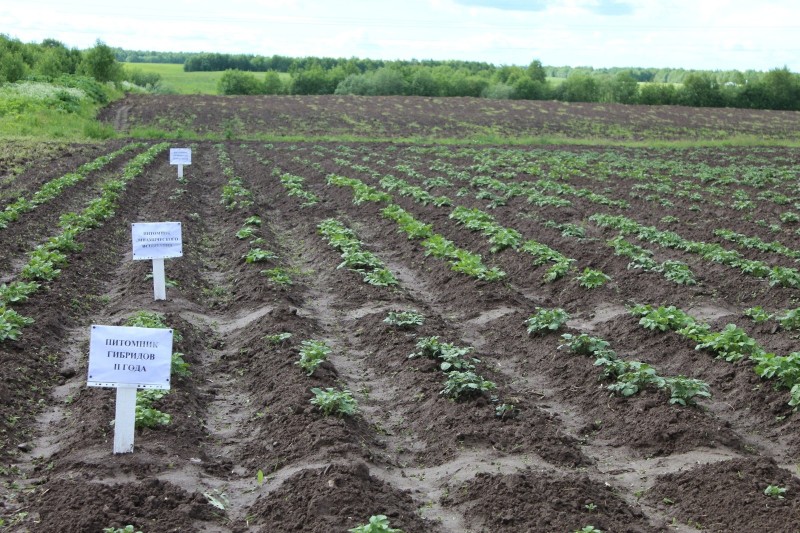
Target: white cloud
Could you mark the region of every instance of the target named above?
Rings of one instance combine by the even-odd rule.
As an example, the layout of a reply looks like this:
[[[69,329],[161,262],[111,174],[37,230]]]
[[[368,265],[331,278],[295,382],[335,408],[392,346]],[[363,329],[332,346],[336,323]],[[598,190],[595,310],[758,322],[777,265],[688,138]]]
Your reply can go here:
[[[800,27],[800,4],[789,0],[767,0],[756,3],[742,0],[674,0],[666,3],[649,0],[407,0],[403,2],[292,0],[228,0],[223,3],[201,0],[179,0],[168,2],[145,0],[125,4],[88,0],[66,3],[61,0],[5,0],[0,8],[0,18],[7,33],[26,42],[55,38],[72,47],[87,48],[99,38],[113,47],[170,51],[212,51],[234,53],[371,57],[377,59],[463,59],[505,64],[527,64],[536,57],[547,65],[674,67],[712,69],[767,69],[786,65],[794,71],[800,70],[800,45],[795,43]]]

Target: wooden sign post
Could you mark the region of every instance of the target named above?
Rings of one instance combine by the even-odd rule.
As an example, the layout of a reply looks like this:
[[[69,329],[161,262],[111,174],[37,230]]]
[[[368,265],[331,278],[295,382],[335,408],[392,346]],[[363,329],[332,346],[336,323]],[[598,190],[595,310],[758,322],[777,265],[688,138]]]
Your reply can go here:
[[[170,379],[173,333],[171,329],[91,325],[88,376],[87,385],[94,387],[113,387],[117,389],[115,417],[113,454],[133,453],[135,421],[136,391],[141,388],[161,389],[168,390],[170,386]]]
[[[132,223],[133,260],[152,260],[154,291],[154,300],[166,300],[166,282],[164,262],[165,258],[182,257],[182,227],[180,222],[159,222],[155,223]]]
[[[177,165],[178,169],[178,177],[183,178],[183,166],[191,164],[191,148],[170,148],[170,165]]]

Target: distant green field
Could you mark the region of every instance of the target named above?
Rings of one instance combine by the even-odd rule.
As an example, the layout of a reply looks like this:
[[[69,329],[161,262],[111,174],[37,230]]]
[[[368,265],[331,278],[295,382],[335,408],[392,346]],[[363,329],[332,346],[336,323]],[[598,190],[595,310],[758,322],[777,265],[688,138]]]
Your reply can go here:
[[[183,72],[183,64],[137,63],[122,63],[126,69],[137,69],[146,73],[156,73],[161,75],[163,85],[172,90],[180,94],[217,94],[217,82],[222,73],[221,71],[209,72]]]
[[[161,75],[163,85],[179,94],[217,94],[217,82],[224,71],[200,72],[184,72],[182,64],[142,63],[122,63],[126,69],[137,69],[146,73],[156,73]],[[285,83],[288,79],[290,74],[280,73],[281,78]],[[263,73],[255,72],[256,78],[263,82]]]

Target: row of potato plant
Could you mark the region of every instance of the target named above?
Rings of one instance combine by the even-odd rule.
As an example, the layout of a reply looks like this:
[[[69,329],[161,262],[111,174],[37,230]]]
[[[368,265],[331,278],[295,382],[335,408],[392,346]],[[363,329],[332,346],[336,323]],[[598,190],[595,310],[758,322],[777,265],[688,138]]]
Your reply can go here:
[[[577,334],[566,333],[561,335],[562,344],[557,348],[566,349],[575,354],[594,357],[594,365],[602,368],[602,379],[614,381],[605,388],[613,393],[626,397],[636,394],[649,386],[668,392],[670,396],[669,403],[687,406],[695,405],[697,398],[710,398],[709,385],[702,380],[680,376],[660,376],[655,368],[646,363],[628,360],[620,358],[606,340],[583,333]],[[548,309],[537,307],[525,323],[529,334],[538,335],[557,331],[569,320],[569,315],[561,308]]]
[[[425,250],[425,256],[431,256],[448,261],[453,271],[463,273],[481,280],[490,281],[502,280],[507,274],[496,266],[490,268],[485,266],[480,255],[457,247],[454,243],[441,235],[433,232],[431,225],[423,223],[417,220],[409,213],[395,204],[390,204],[381,211],[383,216],[397,223],[401,230],[410,238],[422,239],[421,245]]]
[[[491,252],[496,253],[509,247],[533,255],[535,260],[534,266],[539,266],[547,262],[553,262],[542,277],[545,282],[551,282],[561,278],[571,270],[574,260],[567,257],[543,244],[533,240],[522,242],[522,237],[516,229],[503,227],[496,223],[493,217],[479,210],[456,206],[450,217],[472,229],[483,233],[492,245]],[[409,213],[398,207],[401,211],[391,209],[383,214],[409,229],[404,231],[412,238],[428,238],[427,232],[420,227]],[[379,191],[354,178],[343,178],[338,176],[333,180],[329,179],[330,183],[350,186],[359,190],[360,199],[370,198],[379,201],[386,199]],[[593,287],[601,285],[610,279],[605,274],[587,268],[579,277],[579,282],[585,287]],[[414,186],[410,186],[404,180],[390,176],[386,176],[379,181],[383,188],[411,190]],[[427,206],[428,201],[435,205],[451,205],[444,202],[445,196],[436,197],[423,195],[418,193],[408,195]],[[361,165],[352,165],[346,160],[339,160],[340,164],[346,164],[355,169],[375,175],[375,171]],[[447,257],[446,254],[440,254],[439,257]],[[437,203],[436,198],[442,199]]]
[[[135,418],[135,426],[152,428],[171,424],[171,415],[158,409],[155,404],[162,399],[172,390],[150,389],[139,389],[136,395]],[[137,311],[126,320],[125,326],[164,329],[170,329],[163,314],[149,311]],[[177,382],[187,379],[191,374],[188,363],[184,360],[184,353],[175,351],[171,357],[171,370],[170,374],[173,378],[173,386]],[[173,347],[182,342],[183,336],[177,329],[173,329]]]
[[[754,370],[762,378],[775,380],[776,387],[789,389],[790,396],[789,405],[797,409],[800,404],[800,352],[792,352],[785,356],[781,356],[768,352],[754,339],[743,330],[734,324],[729,324],[721,331],[712,331],[709,325],[698,321],[693,317],[674,306],[662,306],[655,308],[649,305],[637,305],[631,308],[631,314],[640,317],[639,325],[648,329],[662,331],[672,331],[697,343],[694,349],[708,351],[729,362],[736,362],[746,358],[755,364]]]
[[[318,231],[327,239],[329,244],[341,254],[342,261],[337,268],[345,268],[360,273],[363,277],[363,281],[369,284],[379,286],[394,286],[398,285],[397,279],[378,257],[371,252],[362,248],[362,242],[353,230],[347,227],[338,220],[330,218],[318,223]]]
[[[625,235],[634,235],[639,239],[686,252],[700,255],[703,259],[740,269],[742,273],[763,279],[768,279],[770,286],[778,285],[784,287],[800,287],[800,273],[797,269],[778,266],[770,266],[762,261],[745,259],[738,251],[726,249],[719,244],[688,240],[671,231],[664,231],[652,226],[647,226],[621,215],[594,214],[588,218],[599,226],[616,230]]]
[[[757,237],[749,236],[726,229],[719,228],[714,231],[714,235],[745,248],[759,250],[757,251],[776,253],[793,259],[797,262],[800,262],[800,250],[793,249],[777,241],[766,242]]]
[[[646,249],[625,240],[621,234],[606,242],[607,245],[613,248],[616,255],[628,258],[630,261],[627,266],[628,269],[639,269],[643,271],[661,273],[668,280],[680,285],[696,285],[694,274],[688,265],[680,261],[674,260],[669,260],[659,263],[651,257],[655,254],[650,250]]]
[[[132,143],[120,149],[104,155],[82,165],[76,170],[49,181],[41,187],[28,199],[22,196],[7,206],[0,213],[0,229],[6,228],[10,222],[16,221],[20,214],[32,211],[38,206],[48,202],[56,198],[66,189],[86,179],[91,172],[97,171],[110,164],[113,160],[129,151],[143,147],[144,143]]]
[[[217,144],[216,147],[219,162],[222,168],[223,175],[228,179],[227,183],[223,186],[221,203],[229,210],[240,209],[253,205],[253,196],[251,192],[243,186],[243,181],[241,177],[237,176],[231,159],[225,148],[224,144]]]
[[[481,256],[458,247],[451,241],[439,234],[433,232],[431,225],[419,222],[412,215],[395,204],[391,204],[392,199],[390,195],[364,183],[360,180],[336,175],[330,175],[327,182],[331,185],[344,186],[352,188],[354,198],[354,202],[357,206],[366,201],[390,203],[382,210],[383,216],[396,222],[405,233],[411,238],[422,239],[422,245],[426,256],[430,255],[448,261],[453,271],[464,273],[481,280],[490,281],[496,281],[505,277],[506,273],[496,267],[487,267],[483,264]]]
[[[228,210],[248,208],[254,204],[252,192],[244,186],[242,179],[236,176],[233,167],[232,162],[223,145],[218,145],[218,158],[229,181],[223,186],[222,195],[222,202]],[[263,223],[261,218],[257,215],[250,215],[244,221],[241,227],[234,235],[241,240],[248,240],[249,249],[242,257],[247,264],[259,265],[271,261],[276,261],[280,258],[275,252],[261,247],[267,242],[260,234]],[[288,270],[280,266],[273,266],[261,270],[260,273],[277,285],[283,287],[294,284]]]
[[[168,143],[161,143],[153,146],[135,157],[125,167],[120,178],[107,181],[102,185],[100,196],[92,200],[81,213],[64,213],[59,220],[59,225],[62,231],[36,247],[29,255],[29,261],[21,268],[20,277],[27,281],[16,280],[0,286],[0,342],[7,339],[16,340],[20,337],[22,328],[33,323],[33,319],[21,316],[15,311],[8,308],[9,304],[23,302],[41,287],[39,282],[52,281],[61,273],[60,267],[67,264],[67,254],[82,250],[82,245],[75,240],[78,235],[90,229],[100,226],[107,220],[114,216],[118,200],[129,182],[141,174],[146,166],[168,147]]]

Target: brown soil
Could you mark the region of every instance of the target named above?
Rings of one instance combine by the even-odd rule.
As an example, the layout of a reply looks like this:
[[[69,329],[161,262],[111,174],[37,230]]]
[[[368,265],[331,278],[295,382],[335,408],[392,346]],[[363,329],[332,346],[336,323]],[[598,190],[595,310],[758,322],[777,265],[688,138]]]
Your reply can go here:
[[[657,273],[632,269],[604,243],[616,235],[587,221],[595,211],[619,214],[785,267],[797,264],[783,255],[744,250],[713,235],[720,226],[800,248],[796,227],[787,222],[774,231],[730,206],[735,189],[745,190],[768,227],[798,201],[790,178],[761,186],[717,181],[719,195],[693,174],[715,167],[720,176],[793,175],[800,153],[789,148],[664,150],[548,147],[511,149],[297,142],[268,144],[192,142],[193,161],[182,184],[164,155],[128,187],[112,220],[80,236],[84,249],[72,255],[60,276],[15,310],[36,320],[18,340],[0,343],[0,476],[0,516],[9,531],[93,531],[130,524],[146,533],[165,531],[348,531],[380,513],[405,532],[572,532],[590,525],[605,532],[698,531],[762,531],[794,533],[800,529],[800,431],[786,392],[757,377],[750,362],[726,363],[676,334],[646,331],[626,309],[631,303],[674,304],[719,328],[735,322],[769,349],[783,354],[797,350],[797,333],[741,317],[744,308],[762,304],[770,312],[796,307],[800,289],[776,286],[692,254],[629,239],[653,251],[655,260],[680,259],[694,271],[698,285],[676,285]],[[159,311],[184,337],[176,346],[190,364],[191,376],[178,380],[157,407],[173,416],[169,426],[137,430],[134,454],[112,455],[114,391],[85,387],[89,324],[121,324],[137,310]],[[449,239],[509,274],[503,282],[483,282],[452,271],[379,213],[384,204],[354,204],[351,189],[326,184],[330,172],[360,179],[374,187],[388,173],[420,186],[426,178],[447,177],[453,184],[430,186],[459,205],[484,209],[498,221],[575,259],[575,272],[550,284],[541,281],[547,266],[534,266],[531,256],[510,250],[492,254],[487,238],[450,220],[451,207],[423,205],[394,193],[394,201]],[[563,333],[585,332],[605,338],[621,356],[653,364],[662,375],[685,375],[706,380],[714,397],[691,407],[670,404],[666,393],[650,388],[628,398],[611,395],[591,359],[558,348]],[[17,279],[27,252],[56,232],[58,216],[89,203],[105,179],[116,174],[132,154],[0,231],[4,281]],[[167,261],[168,300],[153,302],[149,263],[130,261],[131,222],[179,220],[184,227],[184,257]],[[422,337],[472,347],[477,373],[497,384],[497,390],[454,401],[439,394],[446,378],[432,360],[409,357]],[[570,207],[531,206],[522,195],[493,208],[476,176],[496,176],[519,185],[545,177],[630,203],[626,209],[595,203],[586,195],[567,195]],[[396,289],[365,284],[360,274],[337,266],[342,260],[318,233],[316,224],[331,216],[348,225],[400,280]],[[706,201],[671,195],[671,208],[637,195],[635,172],[650,161],[653,175],[698,184]],[[326,417],[310,403],[312,386],[349,388],[360,405],[355,417]],[[528,336],[524,323],[536,306],[563,307],[572,317],[559,333]],[[218,157],[227,153],[254,204],[227,210],[220,201],[227,176]],[[328,360],[310,376],[295,365],[302,340],[324,340],[332,349]],[[235,237],[248,217],[260,216],[259,247],[275,252],[277,259],[247,264],[248,240]],[[389,311],[414,309],[426,316],[423,326],[402,330],[383,322]],[[303,187],[320,198],[314,207],[289,194],[278,178],[287,172],[304,178]],[[586,267],[601,269],[613,279],[598,289],[582,288],[574,277]],[[33,166],[14,181],[41,184],[60,173]],[[584,225],[586,238],[566,237],[544,221]],[[260,271],[283,267],[294,283],[280,286]],[[516,417],[497,418],[495,408],[502,403],[515,404]],[[763,494],[768,484],[786,488],[783,500]],[[764,191],[795,197],[789,204],[773,203]],[[131,98],[130,122],[143,109]],[[292,337],[275,343],[269,336],[289,332]],[[308,108],[313,99],[285,99]]]

